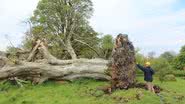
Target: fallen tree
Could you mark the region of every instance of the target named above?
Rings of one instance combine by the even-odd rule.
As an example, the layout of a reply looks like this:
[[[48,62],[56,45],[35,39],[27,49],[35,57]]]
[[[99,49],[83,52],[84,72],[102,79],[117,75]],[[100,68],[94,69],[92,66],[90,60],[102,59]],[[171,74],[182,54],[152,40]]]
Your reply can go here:
[[[0,55],[0,80],[8,79],[8,80],[12,81],[20,86],[23,86],[22,83],[28,83],[27,80],[31,80],[33,84],[40,84],[50,79],[55,80],[65,80],[72,81],[76,79],[85,77],[86,78],[92,78],[102,80],[106,80],[111,81],[111,86],[107,86],[99,89],[107,93],[110,93],[117,89],[140,88],[145,88],[145,84],[140,83],[136,83],[135,78],[135,62],[136,62],[135,58],[135,54],[134,47],[130,41],[128,39],[127,35],[119,34],[116,39],[116,43],[112,53],[112,57],[111,61],[106,60],[102,59],[80,59],[66,60],[62,60],[58,59],[52,55],[50,53],[45,45],[42,41],[38,40],[37,43],[31,52],[27,57],[27,59],[23,59],[20,54],[27,53],[25,54],[29,53],[27,51],[23,52],[24,51],[18,52],[17,56],[22,58],[18,60],[12,60],[6,57],[6,55]],[[38,53],[43,55],[44,59],[39,60],[35,60],[35,58]],[[158,93],[162,90],[159,86],[154,86],[155,92]]]
[[[1,67],[0,70],[0,79],[17,78],[27,80],[31,80],[35,83],[42,83],[47,80],[49,79],[60,80],[73,80],[77,78],[85,77],[98,79],[105,80],[110,80],[110,76],[106,74],[107,66],[108,62],[107,60],[99,59],[85,59],[65,60],[60,60],[56,58],[52,55],[49,52],[47,48],[44,44],[44,43],[39,40],[37,43],[37,44],[33,49],[28,58],[27,61],[21,61],[17,60],[15,65],[11,65],[7,63],[8,59],[5,57],[1,57],[0,59],[4,60],[4,61],[6,64]],[[38,60],[34,62],[30,62],[33,57],[35,56],[36,52],[36,51],[40,51],[43,54],[44,58],[43,60]]]
[[[110,80],[111,82],[111,90],[119,88],[124,89],[126,89],[135,83],[135,53],[134,48],[132,44],[128,39],[127,35],[124,35],[120,34],[116,39],[116,43],[114,49],[113,48],[112,60],[109,62],[108,60],[98,59],[83,59],[63,60],[57,59],[57,58],[50,54],[44,42],[40,40],[37,41],[35,46],[32,50],[28,56],[28,58],[22,61],[20,60],[14,61],[15,64],[9,64],[9,59],[5,57],[1,57],[0,60],[3,60],[4,64],[0,67],[0,79],[13,79],[17,80],[20,79],[26,80],[30,80],[34,83],[38,83],[40,84],[49,79],[58,80],[69,80],[71,81],[75,79],[85,77],[103,80]],[[39,52],[44,58],[45,59],[38,60],[34,60],[34,59]],[[109,75],[109,71],[111,72]],[[112,70],[107,70],[110,69]]]

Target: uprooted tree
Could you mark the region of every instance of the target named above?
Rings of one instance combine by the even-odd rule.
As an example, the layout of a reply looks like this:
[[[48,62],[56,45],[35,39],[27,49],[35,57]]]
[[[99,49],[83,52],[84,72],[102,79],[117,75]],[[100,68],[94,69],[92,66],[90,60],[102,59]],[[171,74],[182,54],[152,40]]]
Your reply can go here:
[[[60,60],[50,54],[44,42],[40,40],[37,41],[35,46],[30,53],[26,59],[22,61],[18,60],[14,62],[16,64],[11,64],[9,59],[6,57],[2,56],[0,59],[3,64],[1,64],[0,71],[0,79],[13,79],[30,80],[34,82],[32,83],[42,83],[45,81],[50,79],[55,80],[73,80],[79,78],[85,77],[98,79],[105,80],[111,80],[112,84],[112,88],[121,88],[125,89],[127,88],[134,83],[135,75],[135,66],[134,49],[133,45],[129,41],[126,35],[119,34],[117,38],[115,48],[114,47],[111,63],[107,60],[99,59],[82,59],[64,60]],[[37,54],[42,54],[44,58],[45,59],[31,61],[36,55]],[[107,69],[111,69],[112,74],[108,74],[108,73]]]

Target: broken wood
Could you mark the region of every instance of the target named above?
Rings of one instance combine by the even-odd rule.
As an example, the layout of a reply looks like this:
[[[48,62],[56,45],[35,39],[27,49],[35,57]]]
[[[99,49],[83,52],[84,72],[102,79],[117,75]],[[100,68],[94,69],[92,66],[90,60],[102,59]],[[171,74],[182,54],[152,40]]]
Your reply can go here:
[[[31,52],[27,60],[23,61],[18,60],[18,64],[16,65],[4,65],[4,66],[0,68],[0,79],[16,78],[26,80],[30,80],[34,83],[38,83],[40,84],[49,79],[56,80],[69,80],[71,81],[75,79],[85,77],[103,80],[111,80],[111,90],[114,89],[118,88],[122,89],[126,89],[130,86],[135,82],[135,53],[134,48],[131,42],[129,41],[127,36],[121,34],[117,38],[116,45],[113,52],[111,63],[112,70],[111,71],[111,77],[110,74],[106,71],[111,67],[108,67],[108,63],[110,65],[109,61],[108,60],[100,59],[77,59],[73,58],[72,60],[62,60],[58,59],[52,55],[51,54],[43,42],[39,40],[35,43],[37,43]],[[43,60],[37,60],[33,62],[31,62],[32,60],[35,56],[39,50],[39,54],[42,54],[44,58]]]
[[[40,45],[41,41],[39,40],[38,39],[36,43],[38,43],[36,45],[32,50],[27,60],[28,62],[32,61],[34,57],[37,52],[38,48]]]
[[[1,68],[0,73],[0,79],[6,79],[14,77],[16,77],[20,79],[31,80],[35,83],[42,83],[47,80],[49,79],[60,80],[73,80],[77,78],[85,77],[98,79],[105,80],[110,80],[110,76],[108,76],[105,72],[108,67],[107,66],[108,62],[107,60],[99,59],[84,59],[64,60],[60,60],[55,57],[52,55],[50,53],[47,48],[44,44],[43,42],[37,42],[37,44],[34,49],[29,56],[28,60],[29,58],[30,60],[33,56],[34,58],[34,53],[38,50],[43,53],[45,60],[38,62],[31,62],[21,61],[20,60],[19,65],[10,66],[8,65]]]
[[[0,56],[0,68],[4,67],[8,61],[9,60],[5,57]]]

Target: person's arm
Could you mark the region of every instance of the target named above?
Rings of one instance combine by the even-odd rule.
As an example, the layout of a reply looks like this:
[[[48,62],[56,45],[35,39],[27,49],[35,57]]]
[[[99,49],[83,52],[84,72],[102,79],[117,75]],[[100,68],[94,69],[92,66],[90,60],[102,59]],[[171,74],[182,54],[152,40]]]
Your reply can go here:
[[[155,73],[155,71],[151,68],[152,75],[156,74]]]
[[[137,67],[144,72],[145,72],[145,68],[142,66],[138,64],[137,63]]]

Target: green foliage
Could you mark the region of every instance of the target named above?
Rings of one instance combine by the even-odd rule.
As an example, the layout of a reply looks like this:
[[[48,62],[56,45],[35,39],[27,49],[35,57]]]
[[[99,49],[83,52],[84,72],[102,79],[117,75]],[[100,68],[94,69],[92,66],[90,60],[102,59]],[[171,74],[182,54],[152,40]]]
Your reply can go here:
[[[68,22],[76,22],[81,24],[87,22],[86,19],[88,19],[91,17],[93,10],[92,6],[92,2],[89,0],[73,0],[69,1],[65,0],[42,0],[40,1],[39,2],[37,8],[34,13],[34,15],[31,19],[34,24],[38,24],[38,23],[44,26],[45,23],[45,27],[50,28],[50,30],[54,30],[58,29],[56,27],[60,28],[59,29],[64,27],[66,21],[65,21],[67,18]],[[81,21],[83,23],[80,23]],[[77,20],[78,18],[78,22]],[[73,20],[70,20],[71,19]],[[76,21],[73,21],[74,20]],[[49,23],[51,24],[48,24]]]
[[[164,79],[165,77],[164,76],[168,74],[171,74],[173,69],[172,68],[172,67],[166,59],[162,58],[155,58],[157,59],[153,59],[152,62],[152,68],[156,71],[158,76],[159,76],[159,80],[162,81],[166,80]]]
[[[185,51],[185,45],[181,47],[180,53],[184,53]]]
[[[0,92],[4,92],[8,91],[11,87],[11,85],[8,81],[4,80],[5,81],[1,81],[0,84]]]
[[[181,77],[185,76],[185,70],[173,70],[173,74],[176,76]]]
[[[65,47],[68,47],[68,40],[71,43],[74,50],[78,57],[92,58],[93,57],[97,56],[97,54],[88,47],[90,46],[96,50],[97,49],[99,40],[97,36],[98,35],[89,24],[88,20],[91,16],[93,11],[92,2],[89,0],[69,0],[71,1],[65,0],[41,0],[38,4],[37,8],[34,12],[34,14],[31,18],[31,22],[33,26],[31,30],[31,34],[27,32],[25,39],[23,43],[23,47],[27,49],[31,49],[33,46],[33,38],[38,38],[42,40],[46,40],[49,47],[48,47],[50,52],[55,56],[61,59],[68,59],[70,58],[70,54],[68,54],[69,50]],[[81,43],[75,40],[79,40],[82,41]],[[85,43],[87,44],[82,44]]]
[[[52,55],[60,59],[64,58],[65,59],[69,59],[70,57],[68,53],[62,48],[61,47],[59,43],[55,42],[53,42],[51,46],[48,47],[49,50]]]
[[[99,46],[98,45],[100,41],[101,40],[97,37],[98,35],[98,33],[94,31],[91,27],[82,27],[78,34],[80,35],[76,36],[78,35],[73,36],[75,37],[73,38],[79,40],[83,42],[84,43],[77,42],[79,41],[73,41],[72,44],[76,53],[78,57],[83,58],[92,58],[97,57],[99,53],[97,53],[98,51]],[[87,44],[82,44],[85,43]]]
[[[167,74],[169,75],[165,75],[163,79],[165,80],[163,81],[176,81],[176,77],[172,74]]]
[[[176,58],[175,58],[173,62],[173,66],[174,68],[179,70],[183,70],[185,66],[185,52],[180,53]]]
[[[109,59],[112,53],[112,50],[114,45],[114,41],[112,35],[105,35],[105,36],[101,38],[100,45],[100,51],[102,58]]]
[[[102,44],[101,44],[103,49],[107,50],[105,49],[109,50],[107,49],[112,49],[114,44],[114,41],[112,35],[105,35],[102,39]]]
[[[97,54],[93,51],[87,47],[84,46],[83,48],[83,46],[79,48],[82,48],[80,50],[76,49],[75,49],[79,58],[88,58],[89,59],[97,57]],[[96,50],[96,47],[95,48]]]
[[[183,70],[185,67],[185,46],[182,46],[182,47],[179,54],[176,56],[173,62],[173,67],[178,70]]]
[[[160,55],[160,57],[165,59],[170,63],[172,63],[175,57],[176,56],[174,52],[166,51],[168,52],[164,52],[164,53]]]

